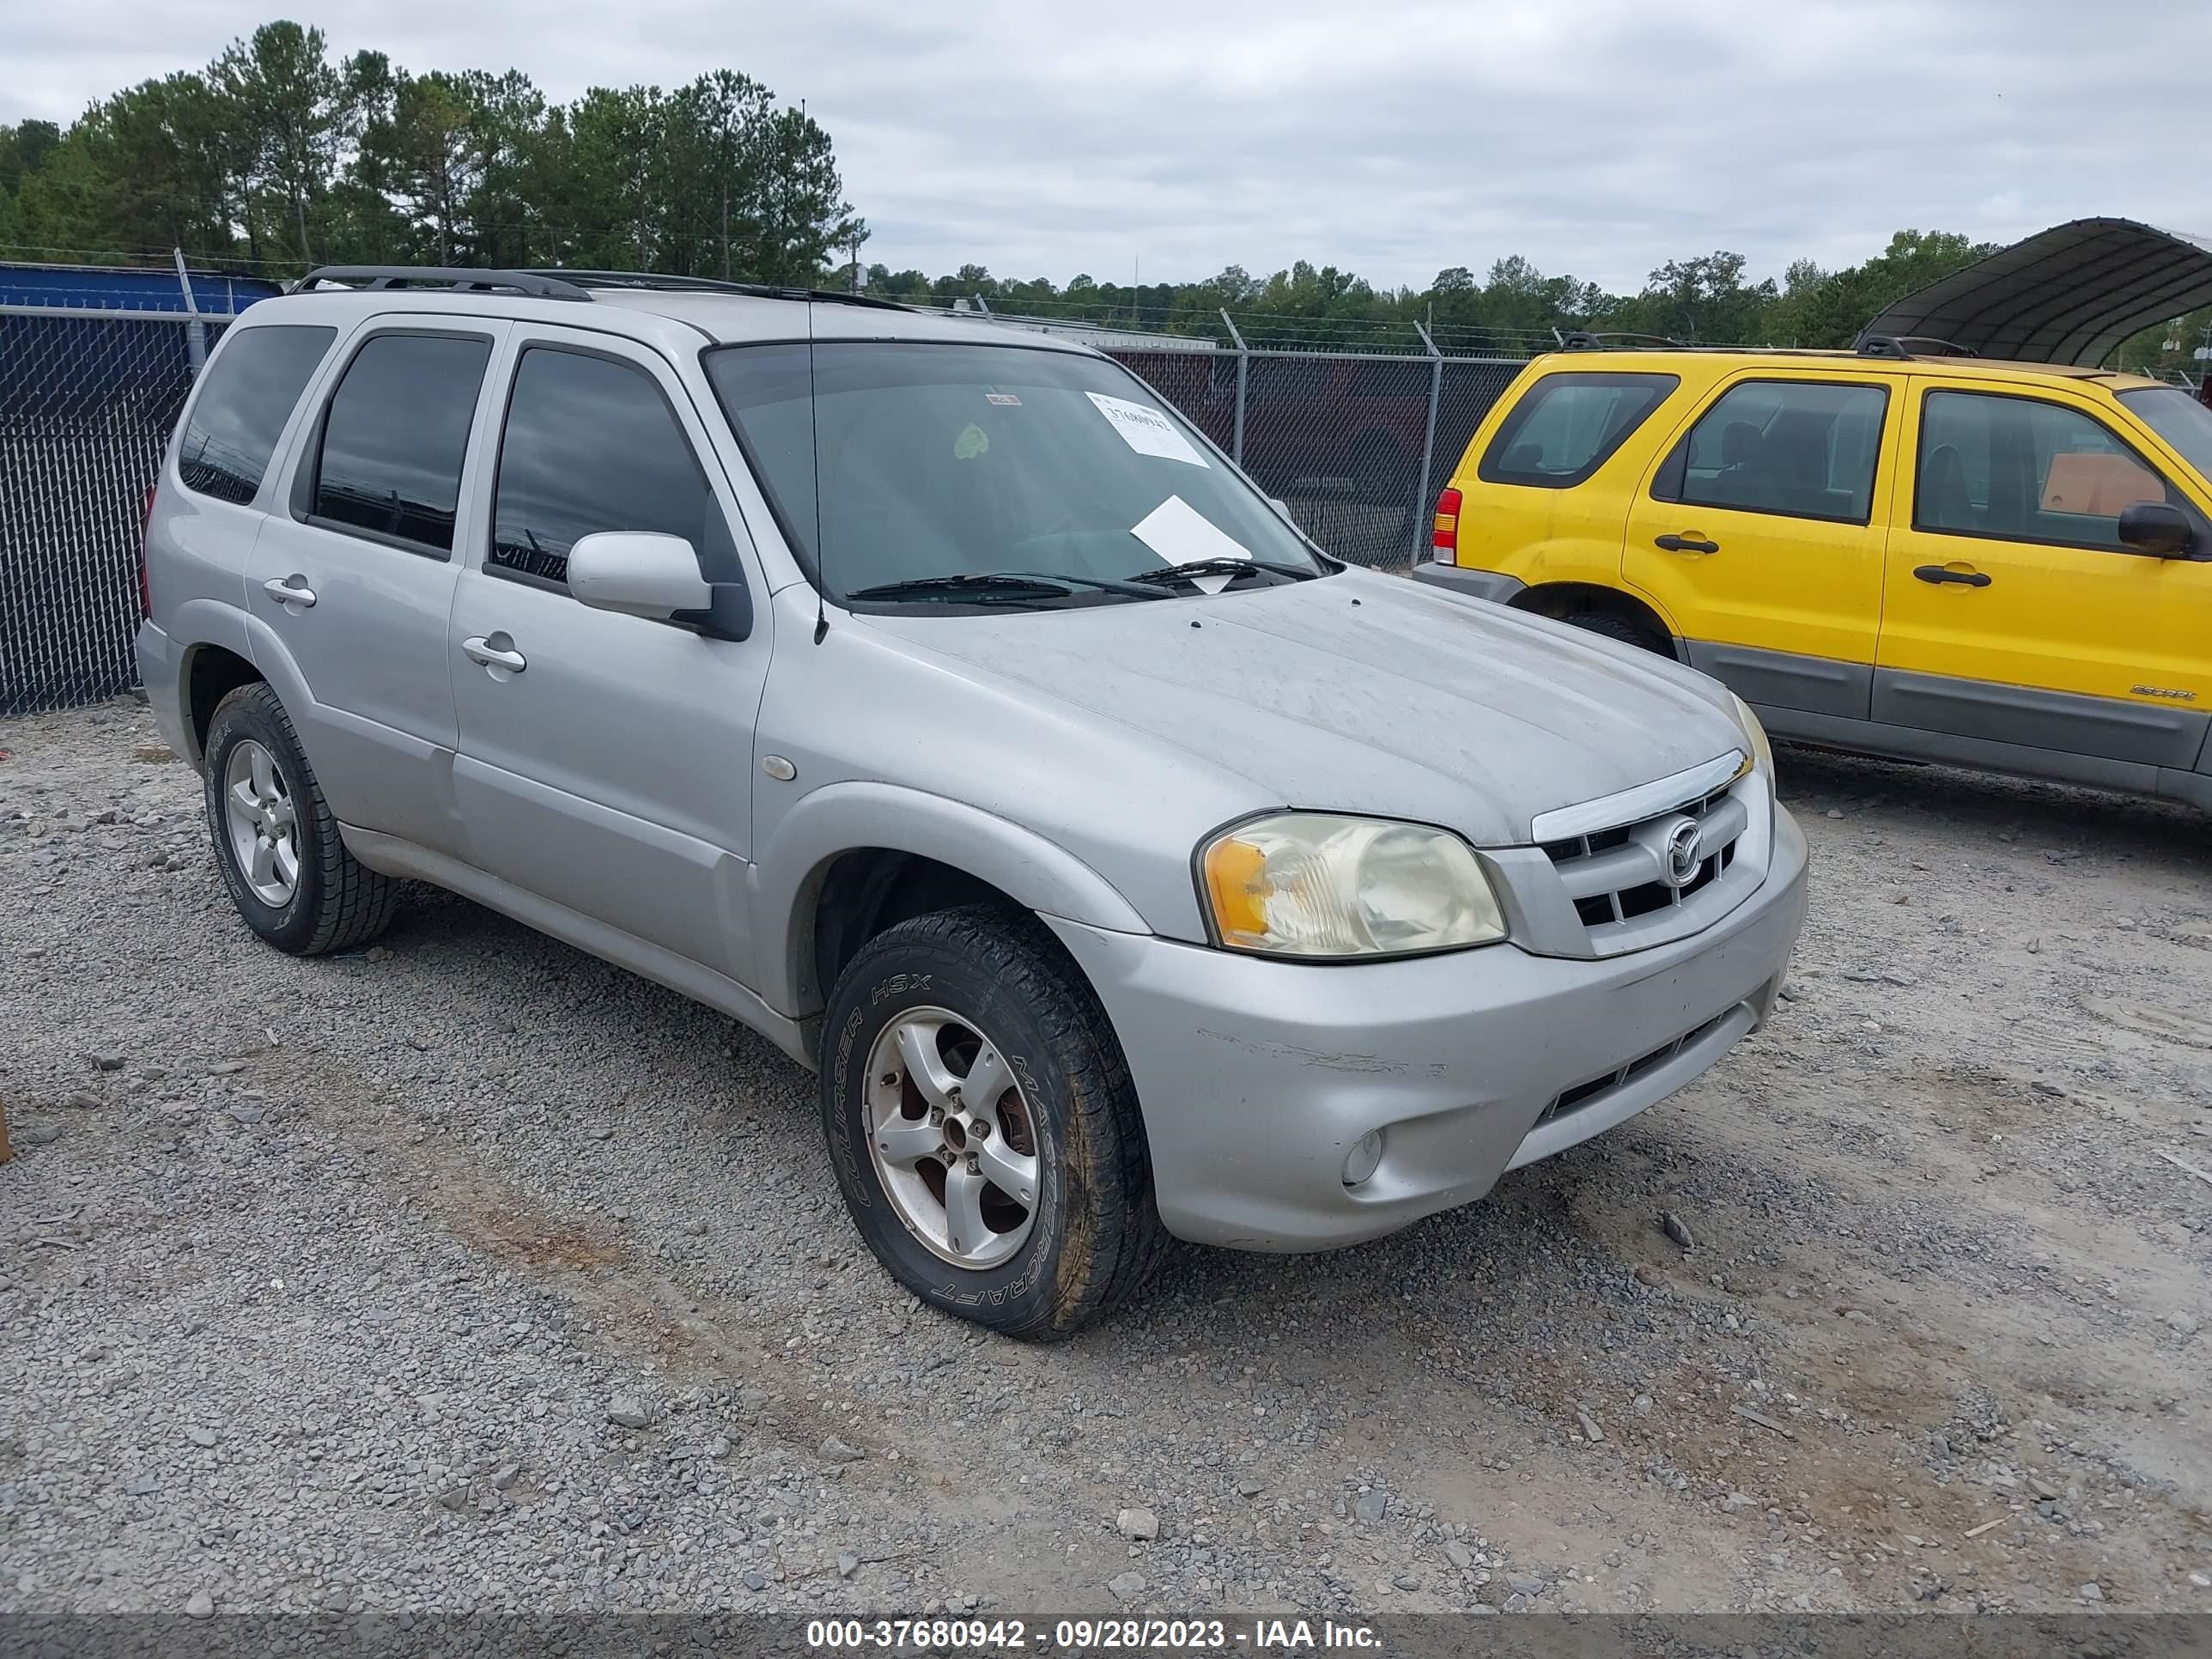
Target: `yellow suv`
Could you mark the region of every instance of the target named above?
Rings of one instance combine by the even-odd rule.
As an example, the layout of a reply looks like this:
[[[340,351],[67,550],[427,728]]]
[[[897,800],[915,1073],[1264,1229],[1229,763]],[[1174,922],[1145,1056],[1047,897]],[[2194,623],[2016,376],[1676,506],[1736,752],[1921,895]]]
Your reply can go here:
[[[1479,426],[1435,511],[1433,559],[1416,578],[1565,621],[1685,660],[1735,689],[1776,734],[1882,755],[1964,764],[2212,805],[2212,410],[2172,385],[2102,371],[1930,354],[1941,343],[1873,337],[1851,352],[1613,348],[1602,336],[1569,336],[1568,349],[1532,362]]]

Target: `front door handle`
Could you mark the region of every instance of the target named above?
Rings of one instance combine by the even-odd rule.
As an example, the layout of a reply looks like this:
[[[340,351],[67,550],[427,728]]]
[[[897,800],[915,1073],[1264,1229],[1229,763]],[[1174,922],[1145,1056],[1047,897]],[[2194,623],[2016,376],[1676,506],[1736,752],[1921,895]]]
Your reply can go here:
[[[1668,533],[1654,538],[1654,545],[1664,550],[1704,555],[1720,551],[1718,544],[1693,533],[1681,534]]]
[[[489,636],[473,636],[463,640],[463,649],[471,660],[490,670],[519,674],[526,668],[526,658],[520,653],[512,648],[513,641],[504,632]]]
[[[296,574],[289,576],[267,580],[263,585],[264,592],[288,606],[296,605],[301,609],[311,608],[317,603],[317,595],[307,585],[303,575]]]
[[[1917,567],[1912,574],[1920,580],[1932,584],[1957,584],[1979,588],[1990,585],[1993,578],[1982,572],[1954,570],[1946,566],[1931,564]]]

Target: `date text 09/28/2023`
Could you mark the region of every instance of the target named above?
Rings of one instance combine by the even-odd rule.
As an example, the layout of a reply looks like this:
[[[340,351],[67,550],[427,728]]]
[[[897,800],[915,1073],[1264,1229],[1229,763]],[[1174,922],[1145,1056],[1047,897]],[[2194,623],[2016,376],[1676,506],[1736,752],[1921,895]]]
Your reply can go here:
[[[1127,1651],[1273,1654],[1326,1650],[1376,1652],[1381,1645],[1377,1633],[1364,1624],[1273,1618],[1235,1626],[1221,1619],[1080,1618],[1032,1621],[1019,1619],[852,1619],[810,1620],[805,1636],[809,1647],[823,1650],[967,1652],[981,1655],[1025,1651],[1085,1653]]]

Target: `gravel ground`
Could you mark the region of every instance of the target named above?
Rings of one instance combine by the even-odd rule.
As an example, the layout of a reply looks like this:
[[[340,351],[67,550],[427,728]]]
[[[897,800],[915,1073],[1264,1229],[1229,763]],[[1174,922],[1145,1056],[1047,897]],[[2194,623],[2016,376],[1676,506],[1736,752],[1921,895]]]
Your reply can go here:
[[[1785,750],[1785,787],[1814,842],[1817,886],[1790,1001],[1714,1075],[1611,1135],[1510,1177],[1488,1201],[1349,1254],[1287,1260],[1179,1249],[1144,1303],[1070,1346],[1030,1350],[921,1310],[875,1267],[844,1217],[819,1146],[807,1076],[725,1019],[459,900],[424,892],[375,949],[306,963],[262,948],[234,917],[211,864],[197,785],[132,702],[0,724],[0,1089],[18,1153],[0,1178],[0,1606],[10,1610],[659,1608],[1369,1613],[1441,1609],[2212,1608],[2211,1187],[2160,1154],[2212,1170],[2212,831],[2178,808]]]

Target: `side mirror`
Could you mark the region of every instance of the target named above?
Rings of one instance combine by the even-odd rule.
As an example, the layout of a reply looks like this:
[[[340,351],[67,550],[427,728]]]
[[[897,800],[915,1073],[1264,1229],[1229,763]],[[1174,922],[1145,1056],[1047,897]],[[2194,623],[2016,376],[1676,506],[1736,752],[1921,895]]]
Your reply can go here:
[[[2178,508],[2164,501],[2137,501],[2123,507],[2118,521],[2118,538],[2127,550],[2150,556],[2173,558],[2189,556],[2194,534],[2189,517]]]
[[[702,609],[711,602],[711,588],[702,574],[690,542],[680,537],[646,532],[601,532],[586,536],[574,544],[568,557],[567,580],[573,597],[588,606],[665,621],[678,611]]]
[[[1269,504],[1281,517],[1295,525],[1296,520],[1287,502],[1284,499],[1269,497]]]
[[[751,620],[750,591],[743,583],[710,583],[702,575],[692,544],[684,538],[653,532],[599,532],[580,538],[570,550],[566,569],[571,596],[592,608],[695,626],[710,637],[739,640],[748,637]]]

